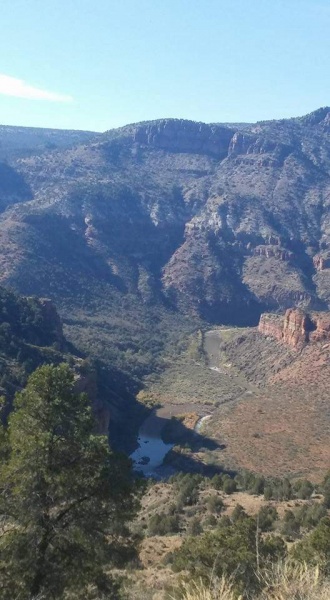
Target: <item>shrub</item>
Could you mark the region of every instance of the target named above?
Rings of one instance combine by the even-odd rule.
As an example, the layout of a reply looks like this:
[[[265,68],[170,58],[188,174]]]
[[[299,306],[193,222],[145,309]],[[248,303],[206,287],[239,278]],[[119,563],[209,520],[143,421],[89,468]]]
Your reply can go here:
[[[224,506],[223,500],[218,496],[216,495],[211,495],[207,500],[207,506],[208,510],[212,513],[219,514],[223,510]]]
[[[186,475],[177,483],[178,495],[178,504],[184,506],[196,504],[198,500],[199,494],[199,485],[203,479],[203,478],[196,475]]]
[[[300,480],[295,483],[294,486],[294,490],[297,497],[303,499],[309,499],[314,491],[314,487],[312,483],[305,479],[304,480]]]
[[[256,548],[257,529],[255,520],[250,517],[235,523],[231,523],[224,527],[219,527],[198,537],[185,539],[181,547],[174,552],[173,569],[177,571],[188,570],[193,577],[201,578],[205,581],[210,581],[210,577],[232,576],[236,587],[241,593],[245,590],[252,593],[259,589],[259,583],[256,574],[257,565]],[[260,565],[267,564],[268,561],[283,558],[285,551],[285,545],[282,539],[278,537],[269,537],[264,540],[259,534],[258,539]]]
[[[299,535],[300,531],[300,525],[299,520],[297,520],[294,513],[290,510],[285,512],[285,513],[281,530],[282,534],[286,537],[290,539],[295,539]]]
[[[156,514],[150,517],[148,528],[148,532],[150,536],[174,534],[179,532],[179,519],[177,515],[160,514]]]
[[[247,514],[244,509],[240,504],[236,504],[236,505],[231,516],[231,519],[233,523],[234,523],[239,520],[245,518],[247,518]]]
[[[213,487],[213,489],[220,490],[221,490],[223,485],[223,481],[221,475],[217,474],[213,476],[213,477],[211,480],[211,487]]]
[[[281,562],[274,565],[271,569],[262,571],[259,577],[261,587],[263,588],[260,594],[253,596],[253,600],[329,600],[330,596],[330,581],[321,574],[318,568],[312,568],[305,565],[301,565],[290,562]],[[183,583],[176,597],[171,596],[171,600],[178,597],[182,600],[242,600],[242,596],[236,593],[234,582],[229,577],[223,577],[219,580],[210,582],[206,586],[202,581]]]
[[[217,520],[213,514],[206,516],[203,522],[204,526],[208,526],[213,527],[217,525]]]
[[[225,479],[223,485],[223,491],[227,494],[229,495],[237,491],[237,485],[235,480],[233,479],[227,478],[229,479]]]
[[[258,514],[258,519],[259,527],[261,531],[271,531],[275,522],[278,518],[278,514],[276,508],[272,506],[269,505],[261,507]]]
[[[203,531],[203,527],[202,527],[200,519],[198,517],[194,517],[189,524],[187,530],[188,535],[195,536],[200,535]]]

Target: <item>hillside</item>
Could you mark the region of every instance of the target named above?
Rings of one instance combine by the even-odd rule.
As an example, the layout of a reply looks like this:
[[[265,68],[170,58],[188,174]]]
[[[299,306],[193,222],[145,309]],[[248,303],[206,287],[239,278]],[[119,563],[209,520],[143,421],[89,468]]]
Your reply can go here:
[[[44,128],[22,127],[4,125],[0,125],[0,160],[12,160],[22,156],[28,156],[34,154],[38,154],[58,148],[68,148],[77,144],[86,142],[98,136],[98,134],[93,132],[69,130],[49,129]]]
[[[199,404],[204,415],[210,405],[214,417],[204,430],[218,441],[220,456],[209,455],[208,461],[225,462],[234,467],[241,461],[252,469],[273,469],[274,446],[283,448],[283,460],[276,452],[279,470],[308,472],[309,457],[322,456],[316,467],[322,474],[328,457],[325,442],[327,433],[326,382],[318,357],[319,347],[296,354],[276,341],[262,340],[254,330],[227,332],[219,363],[210,370],[198,337],[214,326],[237,327],[257,326],[261,314],[267,311],[279,313],[294,306],[309,311],[327,311],[330,306],[330,108],[325,107],[303,117],[245,125],[207,124],[171,119],[134,124],[96,136],[83,132],[57,134],[57,148],[45,149],[47,134],[32,136],[33,153],[18,153],[21,142],[17,131],[7,130],[2,149],[8,148],[8,161],[0,163],[0,249],[1,283],[23,294],[52,298],[63,320],[65,335],[80,351],[100,360],[109,375],[102,391],[106,396],[110,387],[116,388],[115,412],[117,441],[125,439],[126,410],[141,387],[160,403]],[[279,360],[283,381],[270,371],[262,371],[261,355],[268,363]],[[268,448],[263,466],[256,460],[256,450]],[[243,433],[251,445],[243,451],[239,441]],[[309,370],[320,371],[313,389]],[[286,424],[291,421],[299,424],[294,436]],[[269,438],[263,437],[268,426],[274,429]],[[243,432],[242,421],[247,417],[248,427]]]
[[[17,252],[5,261],[7,281],[18,284],[18,271],[24,270],[24,257],[18,256],[19,249],[40,255],[47,264],[51,259],[47,252],[51,243],[53,257],[63,264],[62,274],[54,273],[53,291],[63,297],[63,279],[83,279],[92,273],[96,284],[109,286],[110,291],[141,298],[143,302],[163,303],[165,298],[175,306],[214,322],[255,323],[262,308],[283,309],[295,304],[317,308],[328,304],[327,262],[328,232],[329,150],[328,109],[323,109],[301,119],[262,123],[236,131],[228,126],[206,125],[185,121],[167,120],[129,126],[103,134],[96,141],[19,160],[12,166],[27,188],[16,204],[15,187],[4,189],[7,209],[1,219],[1,233],[18,244]],[[29,264],[29,288],[49,288],[51,283],[44,270]],[[55,228],[61,240],[65,238],[67,246],[58,248],[49,236]],[[18,285],[26,289],[24,280]]]
[[[108,432],[110,404],[115,392],[108,394],[109,405],[101,399],[102,380],[96,366],[92,362],[85,359],[66,339],[63,333],[62,323],[54,305],[49,299],[32,297],[22,297],[0,287],[0,394],[4,399],[1,414],[1,418],[5,420],[11,408],[14,395],[23,388],[29,375],[39,366],[43,364],[59,364],[66,361],[74,370],[76,390],[87,393],[94,410],[99,431]]]

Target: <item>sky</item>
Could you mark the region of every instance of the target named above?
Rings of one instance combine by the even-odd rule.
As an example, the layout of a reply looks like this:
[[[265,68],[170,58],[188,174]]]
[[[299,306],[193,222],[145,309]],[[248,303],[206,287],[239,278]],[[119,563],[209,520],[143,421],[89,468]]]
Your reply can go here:
[[[129,123],[160,118],[183,118],[206,122],[245,122],[302,115],[330,104],[330,0],[1,0],[0,43],[0,124],[103,131]]]

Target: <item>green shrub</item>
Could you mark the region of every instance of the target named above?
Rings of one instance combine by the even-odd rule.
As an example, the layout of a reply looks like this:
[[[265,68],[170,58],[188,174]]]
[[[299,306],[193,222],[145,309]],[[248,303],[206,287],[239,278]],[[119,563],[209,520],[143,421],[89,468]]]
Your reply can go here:
[[[226,479],[225,479],[223,483],[223,491],[227,494],[229,495],[237,491],[237,485],[235,480],[230,478]]]
[[[178,515],[156,514],[150,517],[148,527],[148,532],[150,536],[163,535],[173,534],[178,533],[180,528]]]
[[[261,507],[258,513],[258,521],[259,527],[261,531],[268,531],[272,530],[275,522],[278,518],[278,514],[276,508],[270,505]]]
[[[220,514],[224,507],[224,505],[223,501],[220,497],[216,495],[211,495],[207,500],[207,507],[210,513]]]

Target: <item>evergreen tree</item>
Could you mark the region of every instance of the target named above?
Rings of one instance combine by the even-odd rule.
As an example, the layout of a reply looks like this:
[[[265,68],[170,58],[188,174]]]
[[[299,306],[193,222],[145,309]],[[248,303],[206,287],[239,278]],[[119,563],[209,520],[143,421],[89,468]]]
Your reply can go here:
[[[0,454],[3,459],[0,469],[0,513],[3,525],[0,537],[0,598],[25,600],[35,598],[94,598],[93,594],[107,594],[107,598],[119,597],[114,583],[107,572],[112,565],[119,565],[133,554],[133,546],[130,542],[126,525],[136,512],[138,503],[129,459],[110,450],[107,438],[95,434],[92,412],[86,395],[75,393],[73,375],[67,365],[41,367],[30,376],[26,389],[17,395],[7,429],[0,434]]]

